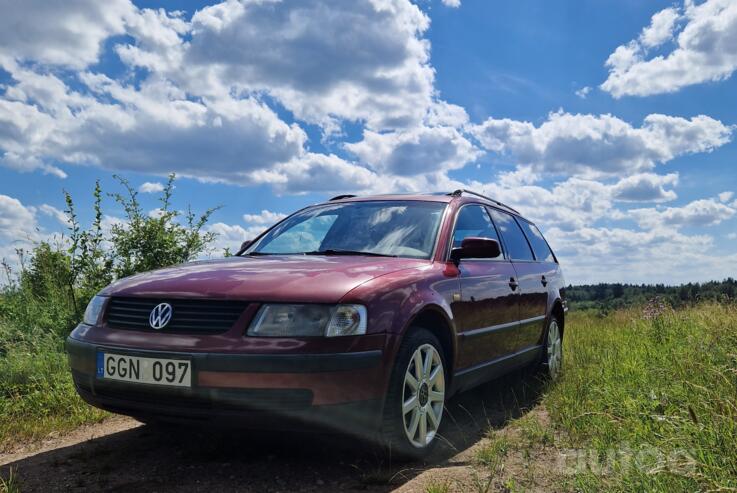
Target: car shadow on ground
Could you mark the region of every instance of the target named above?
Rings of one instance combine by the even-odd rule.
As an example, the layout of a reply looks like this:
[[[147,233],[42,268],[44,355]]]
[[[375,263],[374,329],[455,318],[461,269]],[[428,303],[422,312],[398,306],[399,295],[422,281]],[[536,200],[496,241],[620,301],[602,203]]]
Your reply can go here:
[[[231,431],[177,427],[143,426],[93,439],[71,446],[37,454],[4,466],[0,472],[7,478],[8,468],[13,468],[23,491],[84,491],[88,490],[129,491],[259,491],[388,491],[401,486],[426,469],[445,464],[454,456],[474,444],[491,428],[503,428],[508,421],[524,414],[539,401],[544,385],[537,376],[517,372],[454,397],[448,404],[441,428],[442,441],[426,462],[394,463],[366,442],[341,435],[293,432]]]

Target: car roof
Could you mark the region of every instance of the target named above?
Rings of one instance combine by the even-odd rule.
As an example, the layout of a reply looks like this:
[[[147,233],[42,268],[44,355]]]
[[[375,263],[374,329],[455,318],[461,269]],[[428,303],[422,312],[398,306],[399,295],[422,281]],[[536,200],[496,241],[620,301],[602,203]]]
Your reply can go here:
[[[328,201],[329,202],[352,202],[363,201],[386,200],[424,201],[441,202],[448,203],[452,201],[453,197],[440,193],[392,193],[390,194],[381,194],[365,196],[339,196]]]
[[[488,197],[472,192],[464,190],[457,190],[453,192],[401,193],[371,195],[367,196],[340,195],[330,199],[327,203],[335,203],[356,202],[381,200],[394,201],[426,201],[446,203],[457,201],[461,203],[481,203],[508,212],[517,216],[522,217],[520,213],[507,205]]]

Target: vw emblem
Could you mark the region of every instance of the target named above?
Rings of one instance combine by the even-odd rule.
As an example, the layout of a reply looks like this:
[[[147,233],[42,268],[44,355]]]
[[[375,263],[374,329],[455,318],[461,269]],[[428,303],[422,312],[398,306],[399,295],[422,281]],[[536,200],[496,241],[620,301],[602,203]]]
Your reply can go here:
[[[173,309],[171,305],[167,303],[161,303],[152,309],[149,318],[149,322],[150,326],[154,329],[161,329],[165,327],[170,321],[172,317],[173,313]]]

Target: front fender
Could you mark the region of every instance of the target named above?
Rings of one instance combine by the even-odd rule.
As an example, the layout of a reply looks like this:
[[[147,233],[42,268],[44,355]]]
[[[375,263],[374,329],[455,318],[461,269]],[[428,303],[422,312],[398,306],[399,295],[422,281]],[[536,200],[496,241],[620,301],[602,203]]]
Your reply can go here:
[[[368,332],[383,332],[387,334],[385,352],[393,360],[407,330],[418,317],[429,311],[443,318],[451,333],[449,337],[452,342],[454,361],[457,355],[456,327],[451,306],[453,295],[460,292],[459,280],[457,270],[449,269],[446,264],[436,262],[425,266],[407,269],[377,277],[358,286],[344,296],[340,303],[357,303],[367,305],[368,315]]]

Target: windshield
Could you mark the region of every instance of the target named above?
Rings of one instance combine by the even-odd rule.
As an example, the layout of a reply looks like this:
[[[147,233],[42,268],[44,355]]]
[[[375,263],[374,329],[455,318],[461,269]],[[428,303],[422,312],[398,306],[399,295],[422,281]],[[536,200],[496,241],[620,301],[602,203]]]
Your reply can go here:
[[[290,254],[314,254],[337,255],[344,254],[392,256],[429,259],[432,253],[445,204],[438,202],[406,201],[367,201],[318,206],[296,213],[270,230],[249,251],[245,255]]]

